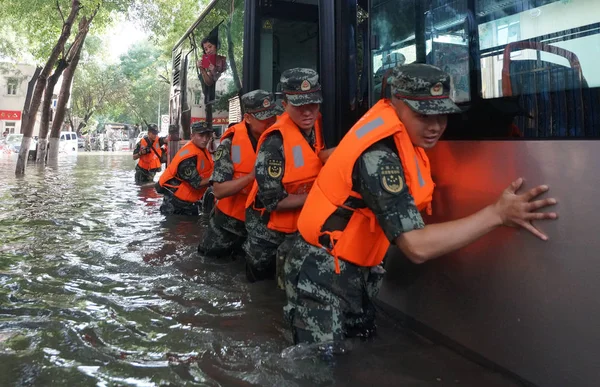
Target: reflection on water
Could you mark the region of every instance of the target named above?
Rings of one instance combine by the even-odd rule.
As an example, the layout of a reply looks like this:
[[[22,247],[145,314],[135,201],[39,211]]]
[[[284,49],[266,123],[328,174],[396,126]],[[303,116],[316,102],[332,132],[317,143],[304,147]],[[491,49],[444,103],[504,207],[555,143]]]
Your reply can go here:
[[[320,359],[312,348],[290,347],[290,338],[282,322],[283,293],[276,291],[274,282],[247,285],[241,261],[207,261],[195,254],[201,230],[198,218],[175,217],[167,221],[159,212],[160,198],[151,186],[134,186],[133,162],[129,154],[81,154],[59,160],[54,167],[28,166],[25,177],[14,178],[15,157],[0,157],[0,379],[0,385],[63,385],[67,386],[104,385],[302,386],[329,385],[397,385],[405,382],[414,385],[439,385],[441,375],[451,378],[452,385],[469,383],[474,375],[481,378],[481,369],[442,349],[411,339],[383,319],[382,339],[358,345],[352,353],[333,362]],[[486,385],[507,385],[506,380],[485,371]]]

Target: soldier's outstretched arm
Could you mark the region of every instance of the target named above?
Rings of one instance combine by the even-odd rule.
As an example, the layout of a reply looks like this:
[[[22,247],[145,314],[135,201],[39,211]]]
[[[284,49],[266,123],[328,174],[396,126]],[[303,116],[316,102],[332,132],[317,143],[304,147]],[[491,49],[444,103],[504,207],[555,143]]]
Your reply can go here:
[[[213,193],[216,199],[222,199],[234,195],[238,193],[254,181],[255,177],[254,171],[248,175],[235,179],[233,178],[234,172],[234,166],[231,157],[231,138],[226,138],[220,144],[215,153],[215,158],[214,169],[210,180],[211,180],[213,187]]]
[[[552,198],[532,200],[550,189],[543,184],[520,194],[516,193],[523,184],[523,179],[519,178],[510,184],[503,192],[497,202],[484,208],[476,213],[461,219],[437,224],[427,225],[423,228],[401,234],[395,239],[395,243],[412,262],[422,263],[459,249],[471,243],[500,226],[521,227],[543,240],[548,240],[547,236],[532,225],[531,221],[540,220],[557,219],[558,215],[556,212],[537,212],[537,210],[556,204],[557,200]]]
[[[277,211],[286,210],[290,210],[299,208],[303,207],[304,204],[308,195],[309,194],[289,194],[286,198],[280,201],[277,205]]]
[[[213,181],[213,192],[214,196],[218,199],[222,199],[226,197],[232,196],[242,191],[245,187],[254,182],[255,176],[254,171],[251,174],[235,179],[224,182],[218,183]]]
[[[318,156],[323,164],[325,164],[328,159],[333,152],[336,148],[337,147],[333,147],[333,148],[326,149],[319,152]]]

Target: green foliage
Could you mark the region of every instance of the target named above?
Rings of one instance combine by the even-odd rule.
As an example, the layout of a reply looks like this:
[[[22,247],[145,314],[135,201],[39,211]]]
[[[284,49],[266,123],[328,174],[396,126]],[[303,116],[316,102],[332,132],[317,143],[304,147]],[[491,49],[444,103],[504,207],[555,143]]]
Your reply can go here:
[[[164,63],[159,60],[160,50],[148,41],[144,41],[132,47],[126,54],[122,55],[118,64],[108,65],[98,61],[81,65],[76,76],[73,87],[73,105],[71,115],[88,121],[133,123],[138,122],[156,123],[158,116],[158,105],[160,100],[160,114],[168,114],[168,108],[169,84],[159,79],[159,74]]]
[[[63,26],[63,18],[66,18],[71,8],[72,0],[2,0],[3,7],[0,16],[0,25],[10,25],[16,35],[22,37],[26,37],[26,43],[23,48],[31,55],[38,64],[45,63],[56,43]],[[70,37],[74,38],[77,28],[77,23],[81,17],[89,17],[98,8],[92,24],[92,31],[98,32],[103,30],[111,24],[114,13],[128,13],[129,0],[80,0],[81,8]],[[72,43],[72,38],[67,46]]]
[[[187,30],[198,17],[208,4],[210,0],[179,0],[175,2],[171,0],[133,0],[129,10],[132,18],[139,21],[144,28],[152,34],[152,40],[161,51],[161,55],[162,59],[170,61],[173,45],[184,35]]]

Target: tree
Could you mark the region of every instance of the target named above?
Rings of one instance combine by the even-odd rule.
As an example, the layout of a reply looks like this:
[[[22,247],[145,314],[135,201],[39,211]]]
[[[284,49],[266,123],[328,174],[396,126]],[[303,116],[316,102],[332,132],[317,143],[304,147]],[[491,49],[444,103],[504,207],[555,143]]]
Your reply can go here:
[[[67,60],[64,58],[59,58],[56,69],[48,79],[47,84],[45,88],[42,106],[42,112],[38,138],[37,155],[37,162],[45,161],[46,152],[47,136],[50,118],[50,106],[54,93],[54,89],[63,71],[67,68],[68,64]]]
[[[56,114],[54,118],[50,138],[50,145],[49,160],[56,160],[58,157],[58,144],[60,132],[65,114],[66,104],[70,97],[70,90],[75,71],[79,62],[84,42],[89,30],[90,25],[97,13],[98,9],[97,7],[92,14],[86,17],[81,18],[79,24],[78,32],[71,51],[67,59],[69,63],[65,71],[61,88],[57,103]]]
[[[73,88],[71,104],[73,106],[67,112],[67,118],[72,128],[79,134],[87,127],[93,115],[101,115],[107,112],[112,106],[120,104],[123,99],[127,98],[126,87],[126,80],[118,66],[112,65],[108,66],[94,62],[91,62],[87,64],[79,67],[73,84]],[[77,117],[78,121],[76,126],[75,122]]]
[[[161,80],[160,75],[161,70],[164,66],[164,62],[160,61],[161,51],[150,42],[146,41],[139,44],[129,50],[126,54],[121,57],[120,67],[124,76],[128,82],[128,92],[125,101],[125,108],[131,112],[140,121],[149,123],[157,121],[153,118],[157,116],[157,107],[160,99],[169,95],[169,89],[170,85]],[[165,104],[162,104],[163,109],[160,113],[168,112],[168,104],[165,97]]]
[[[70,34],[72,25],[81,8],[81,4],[79,0],[72,0],[70,12],[66,20],[64,20],[62,30],[57,42],[50,55],[37,80],[30,104],[24,107],[24,111],[27,110],[28,114],[27,120],[22,123],[25,124],[22,130],[24,136],[21,145],[15,172],[18,176],[24,174],[26,161],[28,157],[29,150],[35,117],[39,108],[46,81],[50,72],[62,50]]]

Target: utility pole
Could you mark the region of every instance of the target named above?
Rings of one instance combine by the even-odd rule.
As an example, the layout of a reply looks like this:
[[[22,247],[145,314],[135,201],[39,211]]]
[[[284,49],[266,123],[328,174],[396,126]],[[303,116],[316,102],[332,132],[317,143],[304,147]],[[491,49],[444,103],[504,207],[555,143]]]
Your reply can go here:
[[[159,90],[158,97],[158,106],[157,117],[157,121],[156,121],[160,128],[161,121],[160,104],[160,92]]]

